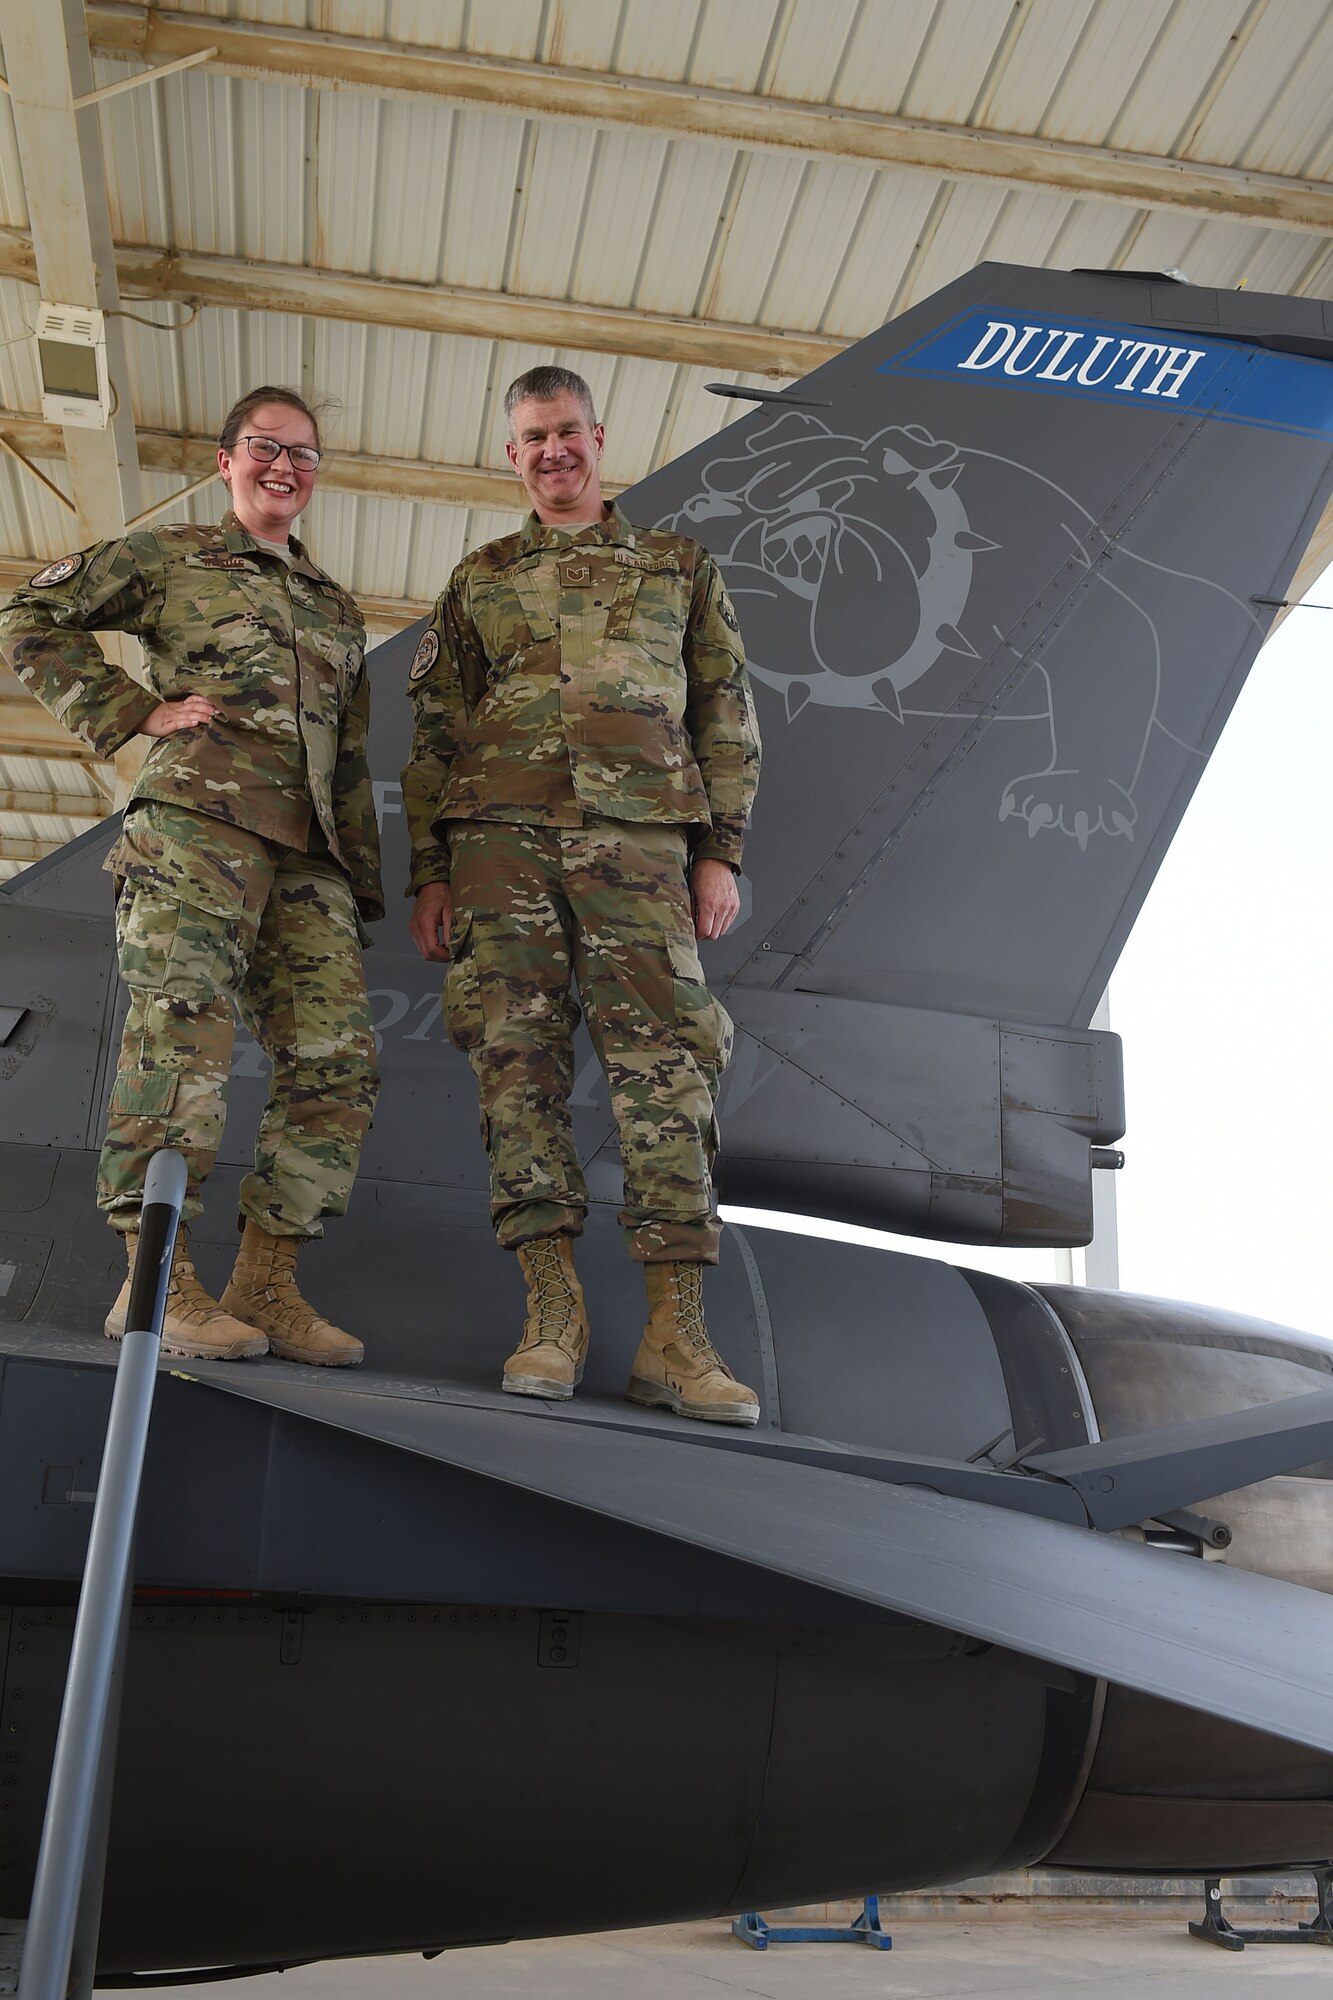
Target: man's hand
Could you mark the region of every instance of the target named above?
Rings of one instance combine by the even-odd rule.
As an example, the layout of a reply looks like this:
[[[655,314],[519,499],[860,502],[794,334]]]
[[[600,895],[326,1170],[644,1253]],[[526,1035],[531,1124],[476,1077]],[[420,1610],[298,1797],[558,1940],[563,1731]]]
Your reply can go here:
[[[410,933],[423,959],[434,962],[448,961],[452,925],[452,900],[449,885],[437,882],[425,884],[417,893],[413,915],[410,922]]]
[[[151,712],[140,726],[139,733],[155,738],[206,725],[218,712],[214,704],[204,696],[192,695],[183,699],[164,701]]]
[[[696,936],[700,939],[720,939],[732,926],[740,910],[740,898],[735,875],[727,864],[713,859],[701,859],[693,864],[690,879]]]

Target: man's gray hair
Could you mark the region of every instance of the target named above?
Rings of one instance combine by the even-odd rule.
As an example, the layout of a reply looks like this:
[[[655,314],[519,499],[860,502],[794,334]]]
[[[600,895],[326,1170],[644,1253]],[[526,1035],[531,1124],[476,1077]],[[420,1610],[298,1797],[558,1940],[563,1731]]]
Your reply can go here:
[[[514,410],[523,401],[549,402],[564,394],[570,394],[578,398],[589,427],[595,428],[597,421],[591,389],[585,379],[572,370],[556,365],[544,365],[528,370],[511,383],[505,394],[504,408],[510,439],[514,436]]]

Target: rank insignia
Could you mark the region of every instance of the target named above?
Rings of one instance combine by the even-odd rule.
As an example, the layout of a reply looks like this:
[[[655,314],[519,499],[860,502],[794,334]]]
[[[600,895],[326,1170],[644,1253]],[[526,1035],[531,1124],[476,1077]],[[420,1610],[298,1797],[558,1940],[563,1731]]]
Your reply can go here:
[[[567,563],[564,568],[563,577],[564,582],[571,585],[583,585],[590,582],[590,566],[585,563]]]
[[[433,630],[428,630],[422,637],[414,654],[409,673],[409,680],[414,683],[425,678],[436,662],[439,652],[439,638]]]
[[[76,574],[83,564],[84,557],[80,552],[51,562],[29,579],[29,587],[43,588],[63,583]]]

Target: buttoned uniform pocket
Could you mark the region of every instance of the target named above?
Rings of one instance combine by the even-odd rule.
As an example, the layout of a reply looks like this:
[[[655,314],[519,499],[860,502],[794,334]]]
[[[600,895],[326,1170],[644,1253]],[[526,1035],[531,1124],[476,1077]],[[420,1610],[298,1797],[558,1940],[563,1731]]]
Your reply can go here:
[[[554,640],[559,612],[554,572],[548,562],[549,575],[542,571],[542,552],[538,552],[490,577],[473,580],[470,592],[470,612],[481,641],[491,684],[504,677],[520,656],[532,647]]]
[[[453,1045],[463,1053],[479,1047],[484,1038],[484,1020],[478,971],[475,959],[471,913],[455,914],[450,943],[450,959],[443,984],[442,1009],[447,1032]]]
[[[731,1056],[735,1030],[727,1010],[709,993],[695,938],[684,934],[668,937],[667,945],[672,977],[674,1024],[677,1039],[701,1064],[715,1074],[722,1072]]]
[[[138,822],[142,814],[132,816],[108,862],[119,884],[116,923],[121,974],[128,986],[194,1005],[209,1005],[222,991],[234,992],[243,980],[253,948],[257,924],[254,889],[239,872],[205,848],[188,846]]]
[[[364,653],[354,634],[346,628],[309,629],[302,634],[301,665],[301,702],[308,751],[312,730],[323,732],[323,743],[331,765],[336,760],[339,731],[355,694],[363,668]]]
[[[661,567],[633,572],[617,592],[606,629],[608,639],[627,638],[661,664],[680,665],[690,602],[689,583],[673,559],[665,559]]]
[[[294,644],[291,611],[284,586],[238,558],[229,558],[227,568],[196,554],[185,558],[171,574],[171,599],[160,628],[173,634],[175,695],[192,691],[238,694],[266,688],[273,671],[275,647],[291,652]]]
[[[302,572],[293,572],[286,583],[290,598],[303,615],[299,622],[299,637],[316,659],[330,670],[327,689],[339,718],[345,712],[359,683],[364,664],[363,627],[348,613],[348,604],[339,588],[330,582],[309,577]]]

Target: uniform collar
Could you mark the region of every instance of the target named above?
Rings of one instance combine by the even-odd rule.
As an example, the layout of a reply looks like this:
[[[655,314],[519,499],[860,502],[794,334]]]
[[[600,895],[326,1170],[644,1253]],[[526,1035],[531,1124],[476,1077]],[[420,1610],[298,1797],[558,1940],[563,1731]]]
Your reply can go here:
[[[524,553],[545,548],[564,548],[579,544],[628,547],[632,549],[637,546],[637,532],[615,502],[611,502],[602,521],[584,525],[573,531],[560,529],[556,524],[543,524],[534,513],[530,513],[521,530],[521,541]]]
[[[269,555],[273,552],[262,544],[242,527],[234,511],[229,510],[223,517],[220,530],[225,546],[231,554],[244,554]],[[293,536],[288,539],[292,555],[291,569],[325,583],[332,583],[332,579],[311,560],[303,544]]]

